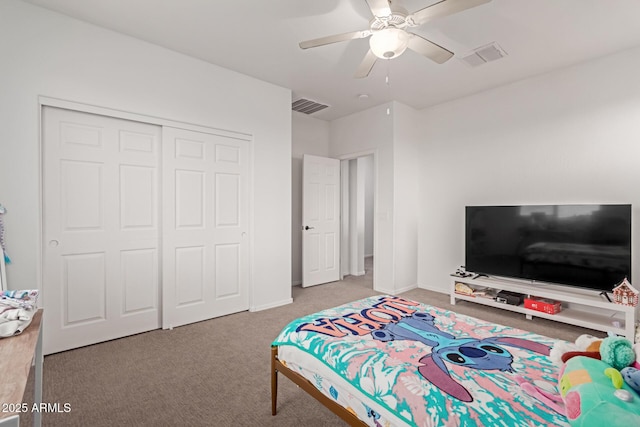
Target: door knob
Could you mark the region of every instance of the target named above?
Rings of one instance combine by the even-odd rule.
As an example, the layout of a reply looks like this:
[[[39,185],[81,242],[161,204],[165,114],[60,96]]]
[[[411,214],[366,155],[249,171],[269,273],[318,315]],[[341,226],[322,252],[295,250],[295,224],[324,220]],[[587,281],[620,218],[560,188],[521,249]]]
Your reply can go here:
[[[305,225],[304,230],[314,229],[314,227],[306,226]]]

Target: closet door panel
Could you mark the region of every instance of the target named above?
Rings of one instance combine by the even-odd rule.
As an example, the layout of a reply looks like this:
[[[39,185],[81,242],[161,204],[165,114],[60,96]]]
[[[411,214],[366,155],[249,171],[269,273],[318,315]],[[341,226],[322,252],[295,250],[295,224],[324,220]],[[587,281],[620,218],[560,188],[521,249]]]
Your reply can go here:
[[[62,286],[65,317],[62,320],[65,327],[106,320],[106,272],[105,253],[85,253],[74,255],[67,255],[63,257],[63,277]]]
[[[156,311],[159,309],[158,304],[158,252],[157,248],[126,250],[121,251],[121,278],[123,301],[123,315],[132,315],[146,311]]]
[[[160,240],[159,217],[159,182],[160,128],[153,125],[58,108],[44,107],[42,112],[43,194],[43,258],[44,352],[48,354],[158,328],[160,324],[159,299],[159,258]]]
[[[163,212],[163,327],[168,328],[186,324],[248,309],[249,251],[249,141],[218,135],[166,127],[163,131],[164,152],[163,157],[164,176],[163,187],[163,198],[165,205]]]
[[[180,284],[175,293],[174,302],[177,307],[182,307],[195,304],[199,304],[204,302],[205,271],[205,256],[206,250],[204,246],[188,247],[176,248],[175,255],[175,270],[176,268],[175,282]]]

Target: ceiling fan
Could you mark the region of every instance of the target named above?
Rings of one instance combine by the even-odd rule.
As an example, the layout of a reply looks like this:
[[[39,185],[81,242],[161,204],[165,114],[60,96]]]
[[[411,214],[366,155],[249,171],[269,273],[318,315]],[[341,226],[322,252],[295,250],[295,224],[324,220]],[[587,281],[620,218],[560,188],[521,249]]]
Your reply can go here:
[[[360,64],[355,74],[355,78],[363,78],[368,76],[377,59],[390,59],[398,57],[408,48],[440,64],[445,62],[453,56],[452,52],[416,34],[409,32],[407,28],[419,26],[433,19],[449,15],[487,3],[492,0],[442,0],[410,14],[395,0],[366,0],[373,16],[368,29],[318,38],[298,43],[301,49],[305,49],[345,41],[370,37],[370,48],[364,59]]]

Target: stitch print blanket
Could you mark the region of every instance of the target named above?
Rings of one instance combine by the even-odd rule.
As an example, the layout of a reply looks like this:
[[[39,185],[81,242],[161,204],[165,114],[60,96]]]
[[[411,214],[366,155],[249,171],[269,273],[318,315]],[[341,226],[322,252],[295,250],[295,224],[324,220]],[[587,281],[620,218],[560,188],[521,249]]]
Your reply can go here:
[[[567,426],[567,419],[527,395],[516,382],[516,374],[543,388],[557,382],[558,367],[547,357],[556,340],[529,332],[487,322],[428,305],[392,296],[379,296],[364,299],[297,319],[284,328],[273,344],[278,346],[281,359],[291,368],[301,373],[327,394],[371,425],[460,426]],[[300,355],[286,359],[294,351]],[[332,378],[336,375],[343,378],[338,382]]]

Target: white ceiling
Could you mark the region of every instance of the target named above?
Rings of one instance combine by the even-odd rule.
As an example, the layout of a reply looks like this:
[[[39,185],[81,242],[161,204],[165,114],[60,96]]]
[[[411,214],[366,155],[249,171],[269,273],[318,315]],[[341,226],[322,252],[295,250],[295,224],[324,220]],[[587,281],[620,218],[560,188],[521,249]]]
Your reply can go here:
[[[98,25],[293,90],[293,100],[303,97],[331,106],[311,116],[330,120],[392,100],[420,109],[477,92],[640,45],[640,0],[494,0],[487,4],[430,22],[411,30],[456,53],[453,58],[441,66],[409,50],[394,60],[378,60],[368,78],[354,79],[353,74],[368,49],[368,40],[356,40],[304,50],[298,48],[298,42],[333,34],[367,29],[371,14],[364,0],[42,0],[23,0]],[[479,47],[496,41],[509,56],[475,68],[458,59]],[[438,1],[434,0],[399,0],[410,13]],[[359,98],[361,94],[369,95],[365,100]]]

